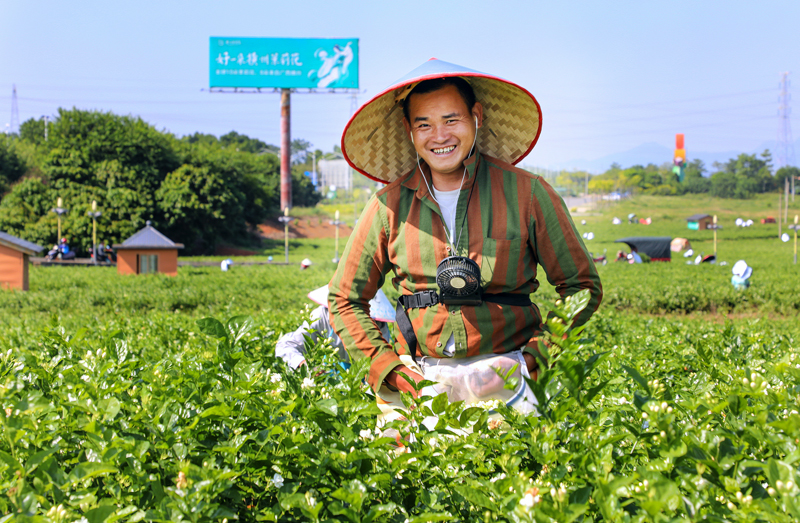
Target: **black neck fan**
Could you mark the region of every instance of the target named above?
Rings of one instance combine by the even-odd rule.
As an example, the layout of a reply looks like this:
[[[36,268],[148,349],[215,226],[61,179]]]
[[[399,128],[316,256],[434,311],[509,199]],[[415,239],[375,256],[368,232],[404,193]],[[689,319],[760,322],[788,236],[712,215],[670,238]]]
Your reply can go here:
[[[458,305],[477,305],[481,304],[480,269],[476,262],[468,258],[460,256],[451,256],[442,260],[437,267],[436,281],[440,289],[440,301],[445,304]]]

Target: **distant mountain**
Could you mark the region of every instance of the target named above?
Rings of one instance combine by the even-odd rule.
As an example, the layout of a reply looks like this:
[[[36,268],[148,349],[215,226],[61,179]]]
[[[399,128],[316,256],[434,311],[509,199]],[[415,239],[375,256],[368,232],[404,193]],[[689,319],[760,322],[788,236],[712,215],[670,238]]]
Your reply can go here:
[[[625,168],[635,165],[646,165],[650,163],[657,165],[672,161],[673,149],[652,142],[643,144],[626,151],[615,153],[592,160],[578,160],[565,162],[549,167],[554,169],[583,170],[593,173],[601,173],[606,171],[614,162]],[[714,162],[724,162],[736,157],[743,152],[750,154],[761,154],[765,149],[769,149],[773,156],[773,163],[776,156],[777,146],[777,141],[769,141],[750,151],[737,151],[713,152],[693,151],[689,149],[688,154],[689,160],[700,159],[704,162],[706,168],[710,171]],[[794,142],[795,155],[796,159],[800,159],[800,138]]]

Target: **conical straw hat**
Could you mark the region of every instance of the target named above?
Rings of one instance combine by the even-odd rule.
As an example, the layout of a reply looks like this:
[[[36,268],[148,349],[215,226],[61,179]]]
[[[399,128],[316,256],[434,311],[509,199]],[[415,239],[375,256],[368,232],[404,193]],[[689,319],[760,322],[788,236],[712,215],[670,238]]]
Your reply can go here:
[[[416,154],[403,126],[402,102],[419,81],[448,77],[462,77],[473,87],[477,101],[483,105],[484,121],[477,138],[477,148],[483,153],[509,163],[516,164],[528,154],[538,140],[541,130],[541,109],[533,95],[523,88],[506,80],[461,66],[435,59],[431,59],[409,73],[363,105],[352,117],[344,130],[341,147],[344,157],[353,168],[370,178],[385,183],[390,183],[413,169],[416,164]]]

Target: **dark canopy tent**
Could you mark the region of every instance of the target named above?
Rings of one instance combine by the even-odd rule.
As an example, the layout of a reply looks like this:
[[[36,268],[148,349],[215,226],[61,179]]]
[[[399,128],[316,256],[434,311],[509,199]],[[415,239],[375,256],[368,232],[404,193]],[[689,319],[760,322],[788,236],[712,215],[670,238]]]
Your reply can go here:
[[[635,248],[639,253],[643,253],[649,256],[652,261],[671,261],[671,252],[670,245],[672,237],[630,237],[616,240],[618,242],[627,244],[631,249]]]

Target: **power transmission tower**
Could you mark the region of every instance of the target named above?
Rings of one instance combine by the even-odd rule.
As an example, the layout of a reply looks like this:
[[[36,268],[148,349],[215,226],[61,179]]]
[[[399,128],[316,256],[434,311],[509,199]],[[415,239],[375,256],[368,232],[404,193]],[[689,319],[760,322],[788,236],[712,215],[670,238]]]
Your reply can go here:
[[[9,133],[13,134],[19,132],[19,125],[20,127],[18,104],[16,87],[14,83],[12,90],[12,98],[11,113],[10,126]]]
[[[777,167],[782,167],[791,165],[795,165],[795,159],[790,121],[791,110],[789,104],[790,100],[790,96],[788,92],[789,85],[788,72],[783,72],[781,76],[779,100],[779,118]]]

